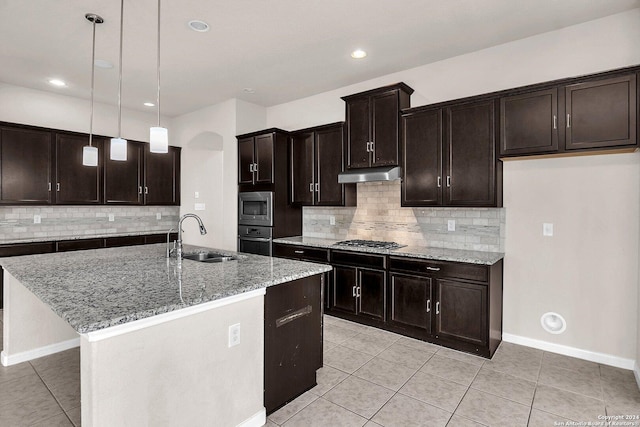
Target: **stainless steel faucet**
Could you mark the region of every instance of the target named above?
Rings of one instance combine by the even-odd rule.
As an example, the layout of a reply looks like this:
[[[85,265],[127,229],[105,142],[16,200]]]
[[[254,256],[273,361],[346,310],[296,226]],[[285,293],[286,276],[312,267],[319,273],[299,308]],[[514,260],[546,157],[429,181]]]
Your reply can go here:
[[[195,218],[198,222],[200,230],[200,235],[205,235],[207,232],[205,227],[202,221],[198,216],[194,214],[189,213],[182,216],[179,221],[178,226],[178,237],[176,251],[176,256],[178,259],[182,259],[183,252],[182,235],[183,230],[182,229],[182,224],[185,219],[190,217]]]

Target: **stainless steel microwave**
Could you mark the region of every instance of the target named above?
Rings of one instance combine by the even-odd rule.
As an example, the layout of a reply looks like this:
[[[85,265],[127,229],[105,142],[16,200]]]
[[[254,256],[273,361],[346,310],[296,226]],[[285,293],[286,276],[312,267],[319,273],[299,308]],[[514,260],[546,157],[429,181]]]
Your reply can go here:
[[[273,226],[273,192],[240,192],[238,198],[239,202],[238,209],[238,225],[247,225],[264,226],[269,227]]]

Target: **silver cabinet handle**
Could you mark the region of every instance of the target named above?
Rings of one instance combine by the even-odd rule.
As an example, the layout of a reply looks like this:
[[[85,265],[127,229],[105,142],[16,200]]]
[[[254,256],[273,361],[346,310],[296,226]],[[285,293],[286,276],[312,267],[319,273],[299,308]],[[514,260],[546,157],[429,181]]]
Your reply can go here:
[[[304,250],[295,250],[294,253],[299,254],[304,254]]]
[[[318,192],[319,192],[319,183],[316,183],[315,186],[315,191]]]
[[[52,189],[52,185],[50,181],[48,184],[48,190],[50,193]]]
[[[452,177],[448,176],[446,178],[446,185],[447,187],[451,187],[451,178]]]
[[[313,183],[310,183],[309,186],[309,191],[311,192],[315,191],[313,189]]]
[[[356,289],[356,297],[361,297],[361,288],[359,285]]]
[[[437,302],[436,305],[436,314],[440,314],[440,302]]]
[[[253,170],[254,172],[258,172],[258,165],[259,164],[255,163],[253,165]]]
[[[367,146],[366,151],[369,152],[370,152],[370,142],[366,142],[366,148]]]
[[[442,269],[438,267],[433,267],[427,266],[426,269],[432,271],[439,271]]]
[[[254,171],[254,167],[253,165],[255,164],[251,163],[249,166],[249,169],[252,174]]]
[[[59,192],[60,190],[60,183],[57,183],[56,186],[56,191]]]
[[[374,146],[374,144],[375,146],[374,141],[372,141],[370,142],[371,146],[371,152],[374,152],[375,150]]]
[[[144,188],[144,193],[147,194],[149,193],[148,187],[146,185]]]
[[[553,129],[557,129],[557,116],[555,115],[553,115]]]
[[[567,114],[567,128],[570,128],[571,126],[571,114]]]
[[[139,189],[138,194],[142,194],[143,193],[143,189],[142,186],[139,186]]]
[[[441,186],[441,181],[442,181],[440,176],[438,176],[437,179],[437,187],[440,188]]]
[[[426,309],[427,312],[430,312],[431,310],[431,300],[429,300],[431,299],[427,300]]]
[[[355,297],[356,297],[356,286],[353,286],[352,289],[352,296]]]

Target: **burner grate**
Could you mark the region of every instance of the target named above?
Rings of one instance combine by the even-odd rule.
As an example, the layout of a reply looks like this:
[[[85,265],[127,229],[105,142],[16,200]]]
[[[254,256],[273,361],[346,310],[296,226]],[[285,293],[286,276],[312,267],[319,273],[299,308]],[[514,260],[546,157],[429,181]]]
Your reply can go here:
[[[352,247],[370,248],[383,249],[394,249],[399,248],[405,246],[399,244],[395,242],[375,241],[369,240],[346,240],[335,243],[338,245]]]

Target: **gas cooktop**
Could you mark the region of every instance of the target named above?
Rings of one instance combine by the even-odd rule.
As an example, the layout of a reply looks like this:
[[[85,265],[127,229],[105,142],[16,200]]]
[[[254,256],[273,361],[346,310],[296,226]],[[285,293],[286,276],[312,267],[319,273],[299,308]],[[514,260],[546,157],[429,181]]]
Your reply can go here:
[[[366,240],[347,240],[343,241],[336,242],[337,245],[352,247],[368,248],[383,249],[394,249],[406,246],[407,245],[402,245],[395,242],[376,241]]]

